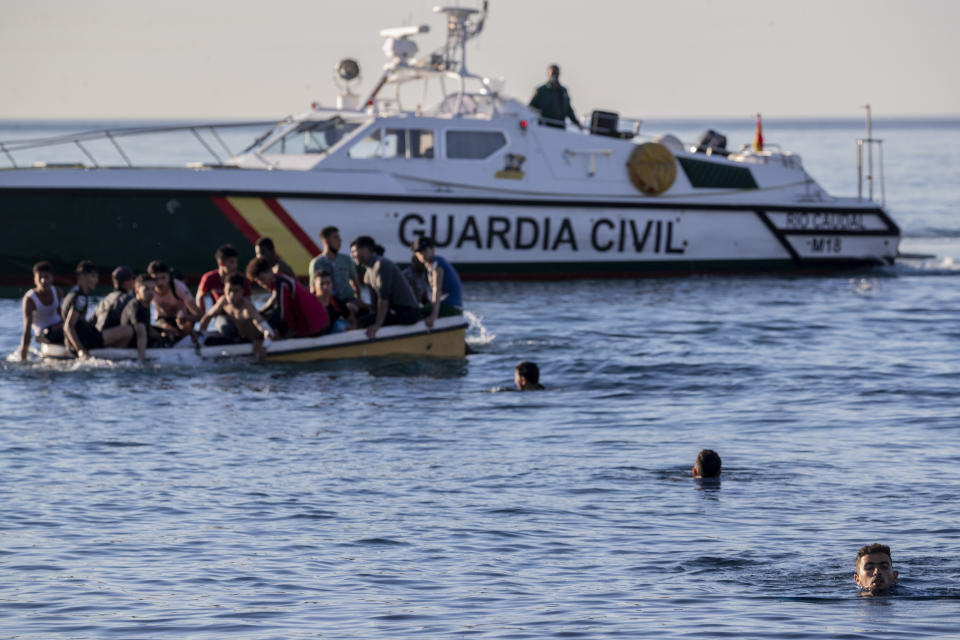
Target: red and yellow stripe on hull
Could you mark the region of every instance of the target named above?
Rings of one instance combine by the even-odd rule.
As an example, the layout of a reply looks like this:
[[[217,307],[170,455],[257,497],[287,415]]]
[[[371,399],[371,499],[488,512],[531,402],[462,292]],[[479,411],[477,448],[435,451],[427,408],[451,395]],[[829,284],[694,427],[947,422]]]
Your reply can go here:
[[[212,197],[213,202],[247,239],[253,244],[261,237],[269,237],[273,240],[278,256],[291,265],[298,276],[306,276],[308,264],[312,258],[321,253],[320,249],[294,220],[276,199],[256,197]]]

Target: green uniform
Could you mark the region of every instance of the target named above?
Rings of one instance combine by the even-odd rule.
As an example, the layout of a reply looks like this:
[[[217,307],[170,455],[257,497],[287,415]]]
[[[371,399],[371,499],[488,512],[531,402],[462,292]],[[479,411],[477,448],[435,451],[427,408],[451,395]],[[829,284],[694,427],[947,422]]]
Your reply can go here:
[[[537,88],[529,104],[532,107],[540,111],[541,115],[549,121],[544,124],[560,127],[565,127],[565,121],[567,117],[576,123],[577,119],[570,102],[566,88],[558,83],[548,82]]]

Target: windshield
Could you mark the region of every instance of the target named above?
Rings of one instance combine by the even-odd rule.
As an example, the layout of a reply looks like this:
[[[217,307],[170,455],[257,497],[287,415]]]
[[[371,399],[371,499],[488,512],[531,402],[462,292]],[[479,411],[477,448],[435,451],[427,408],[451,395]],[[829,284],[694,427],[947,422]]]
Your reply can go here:
[[[311,121],[302,123],[266,148],[262,153],[269,154],[314,154],[325,153],[344,138],[348,134],[361,125],[359,123],[347,122],[340,118],[335,118],[325,121]]]

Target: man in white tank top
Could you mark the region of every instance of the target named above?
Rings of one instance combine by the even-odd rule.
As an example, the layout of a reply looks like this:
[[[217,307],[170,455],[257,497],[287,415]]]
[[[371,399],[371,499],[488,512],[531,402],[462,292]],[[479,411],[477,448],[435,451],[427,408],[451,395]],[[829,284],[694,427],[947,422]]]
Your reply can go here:
[[[32,335],[36,337],[38,342],[63,343],[63,324],[59,309],[61,297],[60,293],[53,283],[52,265],[46,261],[36,263],[33,268],[35,286],[24,295],[22,301],[24,327],[19,350],[21,360],[27,360]]]

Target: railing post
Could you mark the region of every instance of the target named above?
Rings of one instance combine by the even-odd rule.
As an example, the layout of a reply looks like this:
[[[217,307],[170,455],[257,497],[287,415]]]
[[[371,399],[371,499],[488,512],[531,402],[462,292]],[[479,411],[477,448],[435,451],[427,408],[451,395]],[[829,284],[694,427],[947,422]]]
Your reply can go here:
[[[862,200],[863,159],[863,139],[857,139],[857,173],[858,195],[858,200]]]

